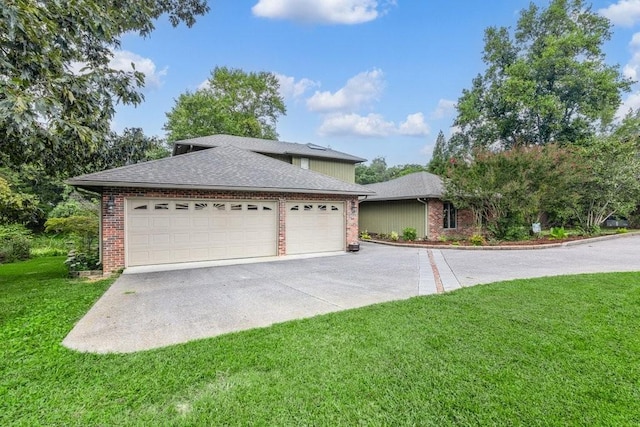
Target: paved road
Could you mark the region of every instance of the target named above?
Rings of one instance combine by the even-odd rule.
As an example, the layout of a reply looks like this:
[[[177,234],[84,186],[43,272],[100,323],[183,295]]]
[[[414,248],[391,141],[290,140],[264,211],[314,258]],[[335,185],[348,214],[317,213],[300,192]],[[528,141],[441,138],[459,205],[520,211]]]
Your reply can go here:
[[[122,275],[79,322],[64,340],[63,345],[76,350],[99,353],[140,351],[251,328],[268,326],[274,323],[378,303],[437,293],[439,276],[445,291],[472,285],[510,279],[590,272],[625,271],[640,271],[640,235],[558,248],[530,250],[484,251],[395,247],[363,243],[361,252],[326,257],[143,273]]]

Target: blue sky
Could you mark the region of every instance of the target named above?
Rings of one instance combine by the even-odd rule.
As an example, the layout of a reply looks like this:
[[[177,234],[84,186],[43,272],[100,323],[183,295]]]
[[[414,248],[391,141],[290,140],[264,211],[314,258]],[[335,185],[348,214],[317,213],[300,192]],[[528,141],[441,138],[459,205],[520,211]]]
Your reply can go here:
[[[164,18],[159,20],[155,31],[145,39],[132,34],[125,36],[120,50],[114,54],[114,67],[126,69],[132,61],[146,75],[145,102],[137,107],[119,107],[112,127],[119,132],[126,127],[140,127],[149,135],[164,136],[165,113],[170,111],[181,92],[198,90],[216,66],[273,72],[279,77],[288,113],[276,124],[280,140],[323,145],[371,160],[379,156],[385,157],[388,165],[428,162],[437,134],[441,130],[449,137],[455,113],[455,104],[463,89],[470,87],[472,78],[486,69],[481,59],[484,29],[490,26],[515,26],[520,10],[528,6],[529,0],[359,0],[209,0],[211,11],[191,28],[173,28]],[[592,2],[592,9],[608,17],[613,23],[613,38],[604,45],[608,64],[618,64],[627,76],[639,81],[640,65],[640,0],[600,0]],[[632,93],[624,95],[624,109],[640,107],[640,85],[635,85]],[[536,4],[546,8],[548,1],[535,0]]]

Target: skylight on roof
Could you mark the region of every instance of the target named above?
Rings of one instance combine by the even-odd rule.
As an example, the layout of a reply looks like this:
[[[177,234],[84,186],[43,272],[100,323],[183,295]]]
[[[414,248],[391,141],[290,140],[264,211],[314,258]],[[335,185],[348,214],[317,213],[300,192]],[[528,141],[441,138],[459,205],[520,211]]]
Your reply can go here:
[[[325,147],[323,147],[315,144],[309,143],[307,145],[310,149],[326,151],[328,149]]]

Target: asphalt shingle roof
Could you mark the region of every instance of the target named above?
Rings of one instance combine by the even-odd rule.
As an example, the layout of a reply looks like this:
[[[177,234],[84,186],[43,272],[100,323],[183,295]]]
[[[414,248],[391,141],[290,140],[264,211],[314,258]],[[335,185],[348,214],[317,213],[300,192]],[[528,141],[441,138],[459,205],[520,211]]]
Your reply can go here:
[[[314,158],[322,158],[338,160],[354,163],[360,163],[366,161],[365,159],[328,148],[312,144],[304,144],[262,139],[236,136],[221,134],[189,139],[174,142],[174,154],[178,154],[182,152],[183,147],[193,146],[204,147],[216,147],[229,145],[233,145],[254,152],[269,154],[292,155]]]
[[[400,200],[404,199],[427,198],[441,198],[443,194],[443,187],[442,180],[439,176],[426,172],[416,172],[389,181],[365,185],[366,188],[375,192],[376,194],[367,197],[366,201]]]
[[[268,191],[335,194],[366,195],[372,192],[363,186],[348,183],[326,175],[298,167],[272,158],[230,145],[219,147],[132,165],[80,176],[69,179],[67,184],[87,188],[97,188],[106,186],[127,187],[206,189],[250,191]]]

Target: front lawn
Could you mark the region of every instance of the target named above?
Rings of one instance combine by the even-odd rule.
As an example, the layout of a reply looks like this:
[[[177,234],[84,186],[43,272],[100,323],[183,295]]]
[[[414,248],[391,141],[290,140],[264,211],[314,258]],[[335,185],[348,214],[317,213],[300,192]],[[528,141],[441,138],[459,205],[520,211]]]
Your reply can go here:
[[[75,353],[59,345],[67,332],[109,285],[110,281],[88,283],[66,278],[61,256],[0,266],[0,425],[431,425],[440,426],[453,425],[640,425],[640,273],[600,274],[516,281],[468,288],[446,294],[371,306],[136,354],[124,355],[98,355]]]

